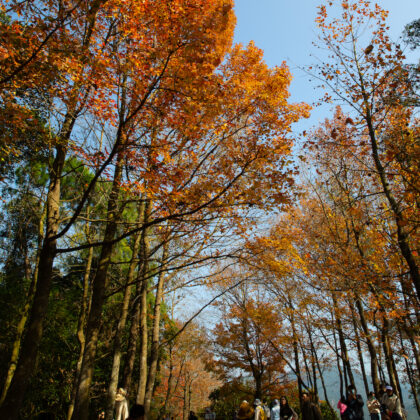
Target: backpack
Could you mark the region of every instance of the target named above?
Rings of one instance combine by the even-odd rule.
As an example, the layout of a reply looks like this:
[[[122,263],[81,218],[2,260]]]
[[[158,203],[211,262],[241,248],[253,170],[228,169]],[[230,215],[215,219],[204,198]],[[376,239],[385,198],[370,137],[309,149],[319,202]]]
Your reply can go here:
[[[258,405],[257,410],[259,410],[259,419],[262,420],[267,420],[267,416],[263,407]]]

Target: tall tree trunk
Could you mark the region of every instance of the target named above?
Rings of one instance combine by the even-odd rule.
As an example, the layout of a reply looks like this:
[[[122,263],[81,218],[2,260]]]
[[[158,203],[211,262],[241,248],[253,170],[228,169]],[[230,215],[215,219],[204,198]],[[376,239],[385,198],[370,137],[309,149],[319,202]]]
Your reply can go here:
[[[313,379],[312,381],[311,371],[308,364],[308,357],[307,357],[305,349],[302,343],[300,341],[300,349],[302,354],[305,367],[306,375],[306,379],[309,386],[310,386],[312,390],[312,392],[314,388]]]
[[[123,388],[127,391],[128,395],[132,396],[134,394],[131,388],[132,377],[137,349],[139,334],[140,305],[141,285],[142,285],[141,280],[142,273],[140,269],[136,281],[136,289],[134,297],[131,318],[131,322],[127,350],[123,375]]]
[[[341,356],[343,363],[345,376],[347,372],[350,383],[350,385],[355,386],[354,376],[352,372],[350,363],[342,325],[341,319],[339,315],[339,311],[337,302],[334,294],[332,294],[334,311],[336,326],[337,331],[341,350]],[[348,386],[346,383],[346,387]],[[346,375],[345,380],[346,382]]]
[[[90,276],[93,257],[93,247],[91,247],[88,252],[88,256],[86,264],[83,282],[83,288],[82,303],[79,314],[77,332],[77,337],[79,344],[79,355],[74,375],[70,403],[67,415],[67,419],[70,420],[73,413],[77,390],[77,387],[80,375],[85,345],[85,334],[86,320],[88,316],[90,304],[90,295],[91,297],[89,280]],[[89,233],[87,231],[87,237],[89,237]]]
[[[38,277],[29,318],[27,322],[27,329],[14,375],[7,393],[0,408],[0,418],[6,420],[16,420],[23,401],[24,396],[35,367],[40,342],[42,337],[44,320],[47,313],[49,295],[52,279],[53,263],[56,253],[56,241],[55,237],[59,228],[59,210],[61,177],[64,165],[67,148],[61,144],[57,146],[57,150],[50,176],[50,182],[46,205],[47,209],[46,226],[46,233],[39,258],[39,264]],[[68,140],[74,122],[69,114],[64,138]]]
[[[102,247],[97,270],[93,281],[91,306],[87,322],[86,335],[86,342],[74,408],[72,420],[87,420],[89,413],[89,393],[92,380],[97,345],[102,316],[102,309],[108,284],[108,269],[110,264],[113,247],[112,239],[114,239],[117,228],[117,223],[120,217],[120,212],[118,204],[118,200],[124,160],[122,150],[118,152],[114,175],[113,184],[108,203],[107,214],[107,221],[104,236],[104,243]]]
[[[22,338],[29,313],[35,293],[38,276],[40,253],[44,236],[44,224],[46,216],[46,204],[44,207],[38,226],[38,242],[34,273],[33,273],[30,285],[27,293],[26,300],[21,316],[16,328],[16,334],[12,349],[9,365],[5,381],[3,385],[2,392],[0,399],[0,407],[5,398],[11,382],[13,378],[19,357],[20,350],[21,346]],[[30,273],[26,269],[26,276],[28,280],[31,276]],[[25,264],[28,265],[29,261]]]
[[[404,331],[409,339],[412,349],[418,372],[420,373],[420,356],[417,342],[416,338],[420,333],[420,323],[414,324],[411,317],[407,315],[401,322],[401,326]],[[404,298],[405,308],[408,314],[412,309],[416,309],[415,302],[410,302],[405,293]],[[405,281],[401,282],[404,288]]]
[[[389,322],[387,318],[385,313],[382,313],[382,318],[381,339],[383,347],[385,362],[387,369],[389,378],[389,382],[400,399],[402,406],[403,402],[401,396],[401,391],[399,383],[395,369],[395,364],[393,358],[393,353],[391,347],[389,333]]]
[[[125,329],[127,317],[129,310],[129,306],[132,289],[132,284],[134,279],[136,266],[138,265],[138,254],[142,233],[140,230],[135,237],[132,250],[132,256],[126,281],[120,317],[114,339],[114,347],[113,362],[111,370],[111,377],[108,389],[106,416],[106,420],[111,420],[113,417],[116,393],[118,385],[121,357],[122,337]],[[143,205],[140,205],[138,210],[139,216],[138,224],[140,224],[143,217]]]
[[[164,274],[165,264],[167,257],[169,243],[167,242],[164,246],[161,260],[160,271],[158,276],[158,280],[156,288],[154,313],[153,322],[151,342],[150,363],[147,381],[146,391],[144,403],[145,407],[146,416],[148,415],[150,408],[155,381],[159,354],[159,337],[160,329],[161,305],[163,294],[163,286],[165,277]]]
[[[173,378],[174,380],[173,371],[173,357],[172,359],[173,353],[173,346],[171,341],[169,344],[169,371],[167,387],[167,391],[166,391],[164,403],[162,411],[162,415],[166,415],[164,414],[167,413],[168,409],[168,405],[172,390]]]
[[[142,245],[141,249],[142,255],[142,278],[140,306],[140,347],[139,364],[140,362],[139,380],[137,392],[136,402],[143,405],[145,396],[148,371],[148,325],[147,321],[148,315],[147,299],[148,291],[148,284],[149,266],[148,262],[149,258],[149,250],[150,246],[149,241],[149,229],[144,229],[142,237]],[[151,207],[150,200],[146,200],[144,215],[144,223],[148,223]]]
[[[336,359],[337,369],[339,374],[340,390],[340,399],[342,395],[343,397],[344,395],[344,388],[343,373],[341,367],[340,358],[337,340],[336,332],[334,328],[332,330],[334,339],[334,343]]]
[[[186,375],[185,382],[183,392],[183,420],[188,420],[188,378]]]
[[[367,378],[363,356],[358,328],[357,321],[356,321],[354,309],[352,305],[352,301],[349,304],[351,310],[353,329],[354,329],[356,345],[360,366],[362,374],[362,377],[365,389],[366,396],[368,396],[369,392],[369,387],[368,383]]]
[[[303,404],[303,400],[302,396],[303,392],[301,372],[299,359],[298,344],[298,340],[297,335],[296,328],[293,315],[291,317],[291,322],[293,338],[293,351],[295,366],[295,370],[297,378],[298,384],[298,390],[299,398],[300,410],[302,411]]]
[[[414,400],[417,412],[420,416],[420,401],[417,386],[416,380],[414,378],[413,371],[411,366],[409,362],[409,356],[406,351],[405,348],[403,340],[402,333],[401,329],[399,327],[399,333],[400,343],[401,349],[403,353],[403,358],[405,363],[407,375],[409,380],[409,382],[411,389],[411,393],[412,397]]]
[[[315,397],[316,403],[318,403],[319,397],[318,387],[317,382],[316,365],[315,354],[315,349],[312,337],[310,326],[306,326],[310,344],[311,361],[313,380],[313,389]],[[306,315],[309,316],[309,314]]]
[[[333,411],[334,409],[331,404],[328,397],[327,389],[325,383],[324,378],[321,367],[320,366],[319,359],[315,348],[314,351],[315,360],[322,386],[325,399],[326,402],[330,409]]]
[[[341,359],[343,360],[344,370],[344,375],[348,374],[350,385],[355,386],[354,378],[353,373],[351,369],[350,361],[345,338],[342,324],[341,319],[339,315],[339,311],[337,301],[333,293],[333,296],[332,294],[334,310],[335,320],[337,326],[337,330],[341,351]],[[344,376],[345,382],[346,380],[346,376]],[[348,386],[346,383],[346,387]]]
[[[378,395],[380,390],[380,381],[378,375],[378,360],[377,356],[376,347],[373,340],[366,320],[365,315],[361,301],[359,296],[356,293],[355,298],[356,307],[358,311],[360,323],[362,328],[367,345],[370,357],[371,373],[372,382],[375,394]]]

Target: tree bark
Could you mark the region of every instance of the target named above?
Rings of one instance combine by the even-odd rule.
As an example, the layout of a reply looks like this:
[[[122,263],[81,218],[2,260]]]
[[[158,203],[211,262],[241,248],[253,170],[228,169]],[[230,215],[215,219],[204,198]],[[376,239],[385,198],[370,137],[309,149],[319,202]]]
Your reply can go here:
[[[44,236],[44,224],[46,216],[46,207],[45,205],[38,226],[38,247],[34,271],[28,291],[25,304],[18,324],[16,328],[16,336],[13,344],[11,356],[5,382],[2,389],[2,393],[0,399],[0,407],[6,396],[15,372],[19,356],[22,340],[22,338],[35,293],[38,276],[40,253]],[[31,277],[29,272],[25,272],[28,279]]]
[[[168,405],[171,394],[173,381],[174,377],[173,376],[173,367],[174,369],[172,357],[173,351],[173,346],[171,341],[169,344],[169,371],[167,387],[167,391],[165,395],[165,399],[162,411],[162,415],[166,415],[164,414],[167,413],[168,409]]]
[[[138,265],[138,255],[141,236],[142,234],[140,230],[135,237],[132,250],[132,256],[126,281],[120,317],[115,335],[114,342],[113,362],[111,370],[111,377],[108,389],[106,416],[106,420],[111,420],[113,417],[116,393],[118,385],[122,351],[121,350],[123,333],[125,329],[129,308],[130,299],[132,291],[132,284],[134,279],[136,266]],[[143,218],[143,207],[141,204],[138,209],[139,217],[138,223],[140,223]]]
[[[79,349],[79,355],[74,375],[71,395],[71,399],[67,415],[67,419],[70,420],[73,413],[77,391],[77,387],[80,375],[85,345],[85,334],[86,320],[89,312],[90,302],[90,286],[89,281],[93,257],[93,248],[89,248],[83,283],[83,290],[82,303],[79,315],[77,331],[77,336],[80,348]],[[89,236],[88,231],[86,236]]]
[[[385,363],[387,368],[389,378],[389,382],[400,399],[402,407],[403,403],[401,396],[401,391],[399,383],[395,369],[395,364],[393,358],[393,354],[390,343],[389,330],[389,322],[387,318],[385,313],[382,313],[382,319],[381,338],[384,354],[385,359]]]
[[[161,305],[163,294],[163,287],[165,276],[163,274],[168,251],[168,242],[164,246],[161,260],[160,271],[156,288],[154,313],[151,342],[150,361],[144,404],[145,408],[146,416],[148,415],[150,408],[155,381],[159,354],[159,337],[160,329]]]
[[[149,235],[149,229],[144,229],[142,237],[142,245],[141,249],[142,255],[142,275],[140,307],[140,334],[141,334],[139,362],[140,362],[139,371],[139,380],[136,400],[137,404],[144,404],[148,371],[148,325],[147,321],[148,313],[147,301],[148,289],[148,282],[149,266],[148,262],[149,258],[149,249],[150,247],[148,233]],[[144,223],[148,223],[151,205],[150,200],[146,200],[144,214]]]
[[[57,147],[57,151],[50,176],[50,182],[46,205],[47,209],[46,226],[46,233],[39,258],[39,266],[37,283],[29,318],[27,322],[27,331],[22,344],[20,355],[13,378],[6,396],[0,408],[0,418],[6,420],[16,420],[23,401],[25,393],[34,370],[40,342],[42,337],[44,320],[47,313],[49,295],[52,279],[53,264],[56,253],[56,241],[55,237],[59,228],[59,211],[61,176],[63,170],[67,148],[61,144]],[[68,140],[74,122],[69,114],[64,138]]]
[[[379,396],[380,386],[380,382],[378,374],[378,361],[376,348],[373,340],[368,326],[366,320],[360,297],[356,294],[355,299],[356,307],[358,311],[359,315],[360,323],[363,330],[364,335],[367,345],[370,357],[371,373],[372,382],[375,394]]]
[[[118,203],[123,166],[123,154],[120,149],[117,156],[117,160],[114,173],[113,184],[108,203],[107,216],[107,222],[104,235],[104,243],[102,247],[97,270],[93,281],[91,306],[87,323],[86,334],[86,343],[85,347],[73,414],[72,420],[87,420],[89,413],[89,393],[93,375],[93,371],[98,339],[102,316],[102,309],[105,298],[105,292],[108,286],[108,270],[114,245],[111,241],[114,239],[120,214]]]
[[[350,385],[355,386],[354,378],[349,360],[348,352],[343,331],[341,319],[339,315],[339,311],[337,302],[335,297],[333,293],[332,297],[333,299],[333,304],[337,331],[341,350],[341,356],[343,363],[345,371],[349,377]],[[346,383],[346,387],[348,386]]]
[[[363,354],[361,346],[360,338],[358,330],[358,326],[355,317],[354,311],[352,307],[351,306],[352,317],[352,321],[355,335],[356,347],[362,374],[363,383],[364,383],[366,397],[368,396],[369,392],[369,387],[363,358]]]
[[[127,392],[132,397],[133,393],[131,389],[132,375],[134,367],[139,335],[140,304],[141,284],[141,271],[139,271],[136,281],[136,288],[132,310],[131,321],[128,343],[123,376],[123,387]]]

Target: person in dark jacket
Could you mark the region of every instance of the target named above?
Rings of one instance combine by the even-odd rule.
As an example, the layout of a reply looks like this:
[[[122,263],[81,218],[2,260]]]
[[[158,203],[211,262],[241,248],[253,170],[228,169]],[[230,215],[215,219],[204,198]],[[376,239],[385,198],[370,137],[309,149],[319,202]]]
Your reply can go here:
[[[320,410],[318,406],[312,402],[308,393],[304,392],[303,394],[302,392],[302,420],[323,420],[323,417]]]
[[[196,416],[194,411],[190,411],[190,413],[188,419],[189,420],[198,420],[198,417]]]
[[[347,398],[346,402],[347,408],[343,413],[342,418],[348,420],[363,420],[364,418],[363,407],[364,403],[361,395],[357,394],[356,388],[351,385],[347,389]]]
[[[283,420],[289,420],[293,419],[295,413],[294,412],[290,407],[286,396],[282,396],[280,399],[280,419]]]

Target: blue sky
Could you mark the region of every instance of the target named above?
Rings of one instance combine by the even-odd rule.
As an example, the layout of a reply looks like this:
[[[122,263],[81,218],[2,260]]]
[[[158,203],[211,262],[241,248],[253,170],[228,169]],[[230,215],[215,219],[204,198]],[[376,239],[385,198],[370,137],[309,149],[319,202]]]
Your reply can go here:
[[[315,92],[314,87],[303,73],[299,70],[298,66],[310,65],[315,60],[309,55],[318,51],[311,45],[317,35],[317,29],[314,22],[320,0],[236,0],[235,10],[237,18],[237,24],[235,32],[235,42],[246,44],[253,39],[257,46],[264,50],[264,56],[268,65],[273,66],[286,60],[294,76],[291,89],[292,100],[296,102],[305,101],[310,103],[319,99],[319,93]],[[378,5],[389,11],[390,34],[393,40],[397,40],[406,24],[412,20],[420,18],[420,0],[377,0]],[[298,125],[300,129],[306,129],[328,115],[328,108],[320,110],[314,110],[311,119]]]

